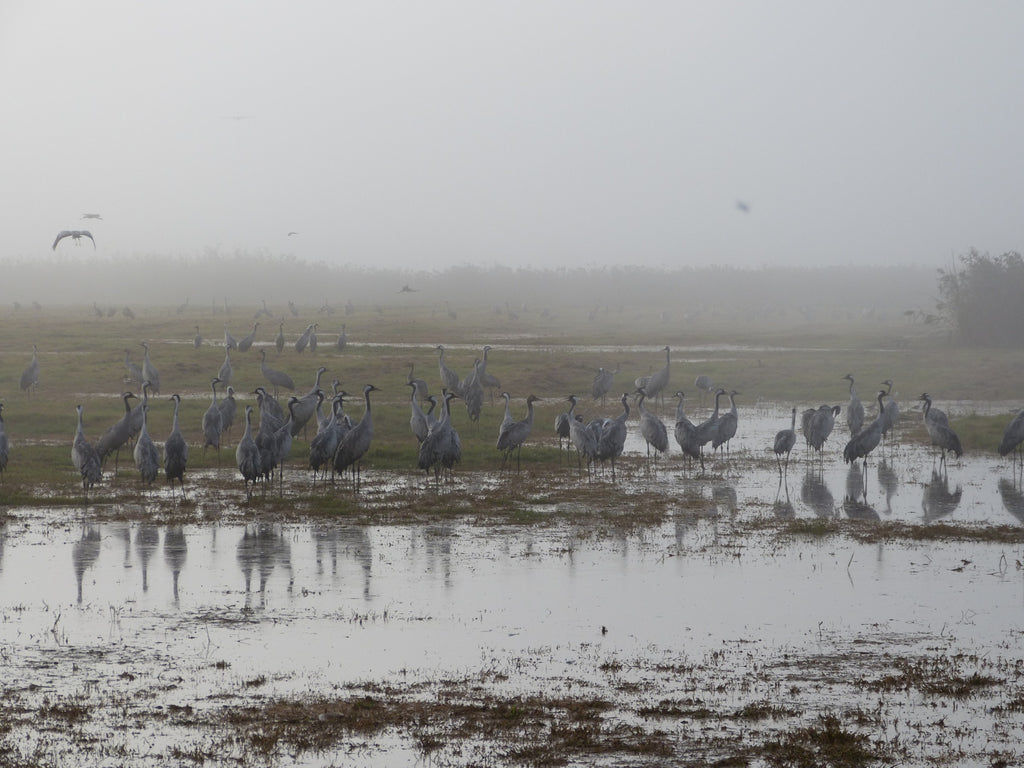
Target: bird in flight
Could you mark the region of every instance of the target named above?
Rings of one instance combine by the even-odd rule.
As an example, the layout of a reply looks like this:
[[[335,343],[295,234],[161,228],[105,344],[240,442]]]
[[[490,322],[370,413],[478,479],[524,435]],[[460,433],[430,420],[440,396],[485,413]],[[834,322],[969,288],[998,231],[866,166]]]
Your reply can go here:
[[[102,216],[97,213],[83,213],[81,216],[82,219],[89,219],[102,220]]]
[[[290,236],[298,235],[299,233],[295,231],[289,231],[287,234],[287,236],[292,237]]]
[[[93,242],[94,248],[96,247],[95,242],[90,232],[86,230],[62,230],[57,236],[51,248],[55,250],[60,241],[67,237],[71,237],[79,246],[81,237],[87,237]]]
[[[410,286],[406,284],[400,289],[399,293],[408,293],[417,292],[417,289],[414,289],[410,287]]]
[[[744,213],[750,213],[750,208],[749,204],[741,200],[736,200],[736,208],[740,211]]]

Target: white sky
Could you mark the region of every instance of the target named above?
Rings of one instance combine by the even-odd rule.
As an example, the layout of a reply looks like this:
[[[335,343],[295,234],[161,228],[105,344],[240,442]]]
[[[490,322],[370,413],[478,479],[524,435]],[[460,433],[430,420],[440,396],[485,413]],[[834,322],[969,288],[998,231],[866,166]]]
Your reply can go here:
[[[211,249],[286,254],[313,261],[428,269],[468,263],[534,266],[845,264],[943,264],[972,246],[994,254],[1024,248],[1024,2],[1004,2],[625,1],[305,2],[274,0],[191,2],[0,0],[0,258],[44,255],[60,229],[89,227],[102,254],[198,254]],[[104,216],[98,223],[79,219],[86,212]]]

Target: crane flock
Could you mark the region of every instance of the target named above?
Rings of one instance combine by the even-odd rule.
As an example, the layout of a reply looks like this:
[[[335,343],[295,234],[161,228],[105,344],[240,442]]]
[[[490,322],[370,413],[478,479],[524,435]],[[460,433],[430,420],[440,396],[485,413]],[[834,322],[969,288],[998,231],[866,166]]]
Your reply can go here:
[[[255,387],[256,405],[246,404],[244,430],[234,454],[248,500],[260,482],[283,489],[283,467],[295,441],[313,423],[317,430],[309,444],[308,464],[313,480],[348,476],[357,491],[362,479],[361,468],[374,440],[371,393],[380,389],[371,383],[363,386],[363,416],[355,422],[343,412],[346,394],[335,379],[332,393],[320,387],[327,366],[318,366],[309,392],[291,397],[283,409],[276,397],[280,389],[296,390],[291,376],[268,366],[265,347],[258,352],[263,379],[274,388],[273,396],[262,386]],[[671,347],[664,346],[665,365],[647,376],[637,377],[635,391],[621,393],[621,414],[587,420],[577,411],[580,401],[574,394],[564,399],[570,406],[556,418],[552,434],[575,448],[579,475],[610,462],[612,483],[616,481],[616,460],[622,456],[628,435],[631,397],[639,415],[637,431],[646,445],[648,468],[661,455],[669,453],[671,434],[688,464],[698,461],[701,473],[706,472],[705,445],[727,462],[729,443],[740,429],[737,390],[712,385],[709,376],[698,376],[694,383],[702,394],[713,389],[715,400],[711,416],[694,423],[684,412],[685,392],[676,390],[675,421],[668,425],[647,405],[671,383]],[[464,400],[470,422],[479,421],[486,388],[500,387],[500,381],[486,370],[492,346],[485,345],[464,380],[447,364],[445,345],[437,344],[441,399],[429,394],[429,382],[414,376],[415,363],[409,363],[410,429],[418,447],[416,465],[437,483],[450,480],[462,457],[462,440],[452,418],[452,400]],[[123,391],[124,414],[93,444],[84,435],[83,405],[77,405],[77,426],[72,443],[72,460],[86,494],[101,480],[103,463],[113,453],[116,476],[120,449],[129,445],[144,486],[153,485],[161,465],[158,446],[149,433],[150,391],[160,394],[160,375],[150,357],[150,344],[144,341],[142,366],[134,365],[126,348],[127,381],[137,378],[142,382],[142,401],[133,409],[134,392]],[[890,378],[876,394],[877,415],[865,425],[865,410],[857,394],[855,378],[849,373],[841,378],[849,382],[846,422],[851,434],[842,452],[846,463],[865,462],[885,438],[892,440],[900,415]],[[219,455],[223,436],[232,426],[237,408],[229,350],[251,350],[260,322],[254,322],[250,333],[238,343],[225,327],[225,357],[217,375],[210,380],[211,400],[202,417],[203,453],[212,446]],[[542,399],[532,393],[525,399],[526,417],[518,420],[511,415],[512,394],[501,392],[505,413],[494,445],[501,455],[501,470],[522,472],[521,449],[534,434],[535,403]],[[168,399],[173,403],[173,426],[163,446],[163,470],[174,494],[175,480],[184,500],[189,446],[178,419],[182,398],[177,392]],[[810,457],[823,462],[824,447],[844,406],[825,403],[802,412],[799,423]],[[933,406],[930,394],[921,394],[924,427],[938,452],[939,467],[945,467],[949,453],[960,459],[963,448],[945,413]],[[1024,414],[1021,410],[1007,426],[998,452],[1024,467]],[[797,408],[791,408],[789,427],[778,432],[772,445],[781,481],[797,441]],[[605,400],[622,366],[598,368],[589,387],[593,400]],[[39,383],[39,350],[34,344],[32,360],[21,376],[20,387],[30,394]],[[0,481],[8,465],[9,446],[0,404]],[[295,350],[315,352],[316,323],[310,323],[300,337]],[[281,352],[282,322],[275,345]],[[725,397],[729,398],[729,411],[720,410]],[[197,348],[202,342],[196,325]]]

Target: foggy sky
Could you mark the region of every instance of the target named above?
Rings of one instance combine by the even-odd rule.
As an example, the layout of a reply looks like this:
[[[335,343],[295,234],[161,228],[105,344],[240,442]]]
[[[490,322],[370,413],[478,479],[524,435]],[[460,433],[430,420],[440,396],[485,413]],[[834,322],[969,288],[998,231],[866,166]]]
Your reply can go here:
[[[99,246],[60,243],[77,256],[258,252],[332,263],[420,269],[470,263],[532,266],[942,264],[971,247],[994,253],[1024,248],[1024,101],[1021,97],[1023,4],[1016,2],[600,2],[181,2],[4,0],[0,5],[1,258],[46,256],[58,230],[88,227]],[[81,213],[100,213],[103,221],[81,221]]]

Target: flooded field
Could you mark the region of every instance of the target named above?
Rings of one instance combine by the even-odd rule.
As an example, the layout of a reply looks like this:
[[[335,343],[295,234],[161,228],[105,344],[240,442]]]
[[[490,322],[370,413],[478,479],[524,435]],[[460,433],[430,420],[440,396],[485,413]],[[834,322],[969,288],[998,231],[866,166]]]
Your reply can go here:
[[[606,472],[579,477],[574,457],[546,474],[457,473],[455,485],[438,489],[422,475],[367,470],[359,499],[369,521],[263,514],[259,499],[245,507],[242,493],[204,494],[193,476],[194,521],[176,524],[147,523],[144,508],[118,519],[109,509],[8,508],[0,544],[0,658],[5,670],[0,707],[0,765],[475,765],[479,764],[1008,765],[1020,762],[1024,734],[1024,493],[1009,460],[969,455],[941,470],[931,450],[911,435],[921,415],[907,413],[902,440],[871,455],[866,472],[842,464],[839,426],[818,469],[805,453],[801,437],[783,482],[769,447],[775,431],[789,425],[785,408],[764,404],[744,410],[730,456],[709,460],[706,474],[685,465],[676,451],[649,466],[634,424],[615,486]],[[417,523],[388,520],[390,495],[450,498],[454,509],[476,500],[480,509]],[[289,471],[281,498],[310,492],[305,472]],[[515,513],[490,518],[486,506],[497,494],[514,499]],[[353,493],[340,485],[324,493]]]

